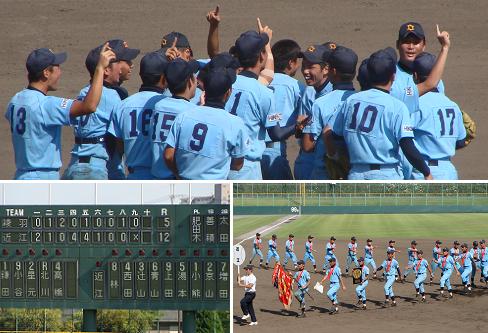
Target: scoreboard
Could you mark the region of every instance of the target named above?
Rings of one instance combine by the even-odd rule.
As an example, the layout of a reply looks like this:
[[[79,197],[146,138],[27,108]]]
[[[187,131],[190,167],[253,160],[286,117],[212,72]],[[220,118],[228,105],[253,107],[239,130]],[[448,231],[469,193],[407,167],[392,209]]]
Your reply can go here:
[[[98,205],[0,206],[0,307],[85,308],[137,309],[228,310],[230,305],[230,273],[229,266],[230,232],[229,205],[217,204],[142,205]]]

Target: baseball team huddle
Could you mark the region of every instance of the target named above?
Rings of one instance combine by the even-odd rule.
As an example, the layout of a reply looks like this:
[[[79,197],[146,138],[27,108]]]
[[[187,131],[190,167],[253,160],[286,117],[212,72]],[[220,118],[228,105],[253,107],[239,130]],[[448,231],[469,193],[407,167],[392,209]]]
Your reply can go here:
[[[366,290],[370,279],[377,279],[377,272],[383,270],[384,290],[385,297],[384,306],[397,306],[393,289],[395,281],[404,282],[410,274],[416,275],[413,283],[416,297],[421,297],[420,302],[425,302],[425,284],[428,278],[431,285],[433,281],[435,272],[439,269],[440,273],[439,287],[441,297],[453,298],[453,288],[451,284],[451,275],[455,272],[461,279],[465,293],[469,294],[475,286],[476,271],[480,270],[480,282],[488,285],[488,253],[485,240],[473,241],[471,248],[465,243],[454,241],[451,249],[442,246],[442,241],[437,240],[432,250],[432,259],[429,261],[423,251],[417,248],[417,243],[414,239],[407,250],[408,262],[402,275],[399,262],[395,258],[401,251],[395,248],[396,244],[395,240],[390,240],[386,251],[387,257],[378,267],[375,262],[374,255],[376,248],[371,239],[367,239],[363,256],[361,256],[356,237],[352,237],[347,246],[347,255],[345,265],[345,274],[342,273],[336,254],[336,238],[332,236],[326,245],[324,263],[322,267],[323,278],[316,284],[323,284],[326,280],[330,281],[329,289],[326,294],[332,305],[329,314],[336,314],[339,310],[338,293],[341,287],[346,290],[343,276],[348,276],[351,271],[357,285],[355,292],[358,302],[356,308],[366,310],[367,301]],[[309,235],[305,245],[305,251],[303,260],[296,259],[294,235],[290,234],[288,239],[285,243],[285,253],[282,265],[277,249],[277,237],[273,234],[268,243],[268,251],[265,264],[262,249],[262,241],[261,236],[258,232],[253,242],[253,254],[249,262],[250,266],[256,255],[260,257],[259,267],[268,268],[271,258],[277,265],[281,264],[285,269],[289,261],[293,263],[295,273],[288,272],[293,278],[296,286],[295,297],[300,303],[300,310],[299,317],[305,317],[306,297],[309,293],[309,288],[312,282],[310,273],[304,268],[308,260],[312,263],[314,272],[317,273],[317,265],[314,254],[318,252],[313,249],[313,236]]]
[[[278,40],[271,47],[272,30],[258,20],[258,29],[242,33],[228,52],[220,52],[219,32],[220,12],[218,7],[208,13],[209,31],[207,44],[208,58],[196,60],[187,37],[180,32],[172,32],[162,37],[160,49],[146,54],[140,60],[141,87],[137,93],[130,95],[123,85],[130,77],[134,62],[141,52],[120,39],[113,39],[91,50],[84,61],[90,77],[89,84],[81,89],[76,99],[47,96],[48,91],[56,91],[61,74],[60,66],[66,59],[66,53],[55,53],[48,48],[35,49],[27,57],[28,86],[11,98],[5,115],[10,124],[16,167],[15,179],[59,179],[61,166],[61,130],[63,126],[73,127],[74,139],[70,162],[63,175],[62,179],[229,179],[233,180],[280,179],[457,179],[457,172],[451,161],[456,149],[462,148],[474,138],[474,123],[462,113],[458,105],[447,97],[441,80],[450,46],[449,33],[436,30],[441,49],[437,57],[425,52],[426,42],[423,27],[415,22],[404,23],[400,28],[397,42],[398,58],[395,49],[388,48],[375,52],[357,68],[358,57],[353,50],[334,42],[312,45],[304,49],[291,39]],[[287,156],[287,139],[294,135],[301,147],[292,172]],[[362,91],[356,92],[352,83],[356,76]],[[294,78],[300,67],[305,84]]]

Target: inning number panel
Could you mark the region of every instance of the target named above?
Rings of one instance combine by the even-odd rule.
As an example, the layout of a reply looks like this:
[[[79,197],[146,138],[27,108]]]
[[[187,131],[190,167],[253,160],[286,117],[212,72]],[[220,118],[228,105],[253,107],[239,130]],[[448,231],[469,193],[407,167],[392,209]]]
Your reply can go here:
[[[0,307],[111,308],[142,309],[175,309],[188,310],[211,309],[228,310],[230,296],[229,243],[230,233],[229,205],[135,205],[123,206],[1,206],[0,211]]]

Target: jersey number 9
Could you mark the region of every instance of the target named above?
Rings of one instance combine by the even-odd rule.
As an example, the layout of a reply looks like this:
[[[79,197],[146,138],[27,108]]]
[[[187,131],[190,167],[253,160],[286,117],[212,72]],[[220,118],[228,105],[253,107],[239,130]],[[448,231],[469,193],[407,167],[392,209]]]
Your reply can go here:
[[[195,151],[200,151],[203,147],[207,133],[208,129],[208,125],[201,123],[197,123],[194,127],[192,135],[193,138],[194,139],[190,140],[190,148]]]

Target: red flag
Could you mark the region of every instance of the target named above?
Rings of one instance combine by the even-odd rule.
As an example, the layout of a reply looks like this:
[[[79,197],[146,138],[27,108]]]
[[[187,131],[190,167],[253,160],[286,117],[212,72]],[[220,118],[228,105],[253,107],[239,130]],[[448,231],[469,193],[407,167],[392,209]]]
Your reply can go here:
[[[292,284],[293,280],[291,276],[287,274],[281,265],[277,263],[274,268],[272,278],[272,282],[274,286],[278,289],[278,294],[280,302],[284,305],[285,309],[289,309],[292,302]]]

